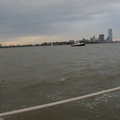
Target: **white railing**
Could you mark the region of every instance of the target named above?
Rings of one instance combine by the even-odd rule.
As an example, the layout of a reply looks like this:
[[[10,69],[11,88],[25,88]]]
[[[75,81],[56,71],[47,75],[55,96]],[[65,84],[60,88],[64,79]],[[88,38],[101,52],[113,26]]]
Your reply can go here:
[[[0,113],[0,117],[3,117],[12,115],[19,114],[24,112],[28,112],[31,111],[45,108],[54,106],[67,103],[80,100],[83,99],[92,97],[97,96],[103,94],[110,93],[108,92],[113,92],[119,90],[120,90],[120,87],[115,87],[117,88],[111,88],[113,89],[106,90],[99,92],[86,95],[82,96],[69,99],[56,102],[52,103],[50,103],[42,105],[35,106],[27,108],[16,110],[11,111],[3,113]],[[0,118],[0,120],[5,120],[2,118]]]

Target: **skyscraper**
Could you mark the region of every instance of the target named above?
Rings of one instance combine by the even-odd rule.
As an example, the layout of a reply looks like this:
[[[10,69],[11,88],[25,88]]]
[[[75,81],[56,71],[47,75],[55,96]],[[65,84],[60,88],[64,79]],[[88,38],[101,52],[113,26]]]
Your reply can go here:
[[[109,42],[113,42],[112,33],[112,29],[110,27],[108,30],[108,38]]]
[[[100,34],[99,37],[99,42],[104,42],[104,34]]]

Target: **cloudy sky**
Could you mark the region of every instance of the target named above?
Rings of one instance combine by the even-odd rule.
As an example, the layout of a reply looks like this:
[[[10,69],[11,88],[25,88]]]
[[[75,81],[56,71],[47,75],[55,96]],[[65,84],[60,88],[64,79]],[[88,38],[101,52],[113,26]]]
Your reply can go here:
[[[17,44],[32,44],[46,42],[65,41],[72,40],[76,40],[84,38],[89,39],[94,35],[95,35],[96,39],[100,34],[104,34],[106,39],[107,38],[108,32],[108,28],[112,28],[113,32],[113,36],[114,40],[120,40],[120,0],[0,0],[0,44],[6,45]]]

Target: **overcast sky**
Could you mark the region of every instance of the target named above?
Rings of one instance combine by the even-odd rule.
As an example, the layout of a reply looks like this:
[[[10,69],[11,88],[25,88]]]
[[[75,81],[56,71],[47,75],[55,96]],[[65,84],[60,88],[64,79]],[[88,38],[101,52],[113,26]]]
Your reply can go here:
[[[113,39],[116,40],[116,39],[120,40],[120,0],[0,0],[0,44],[7,44],[5,45],[14,44],[32,44],[36,43],[62,41],[74,40],[78,40],[83,38],[90,39],[94,34],[97,39],[99,35],[100,34],[104,34],[106,39],[108,35],[108,28],[112,28],[113,32]]]

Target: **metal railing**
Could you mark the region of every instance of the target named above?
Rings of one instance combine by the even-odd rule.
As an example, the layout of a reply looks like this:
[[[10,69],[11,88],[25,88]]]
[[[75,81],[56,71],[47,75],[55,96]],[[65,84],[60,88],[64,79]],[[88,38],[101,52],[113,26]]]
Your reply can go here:
[[[117,88],[114,88],[102,91],[90,94],[81,96],[79,97],[77,97],[69,99],[56,102],[52,103],[50,103],[42,105],[35,106],[27,108],[16,110],[11,111],[3,113],[0,113],[0,118],[1,116],[0,120],[4,120],[2,117],[13,115],[22,113],[31,111],[45,108],[54,106],[67,103],[80,100],[83,99],[92,97],[104,94],[111,92],[113,92],[119,90],[120,90],[120,87],[115,87]]]

